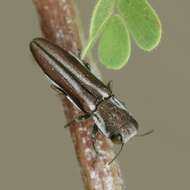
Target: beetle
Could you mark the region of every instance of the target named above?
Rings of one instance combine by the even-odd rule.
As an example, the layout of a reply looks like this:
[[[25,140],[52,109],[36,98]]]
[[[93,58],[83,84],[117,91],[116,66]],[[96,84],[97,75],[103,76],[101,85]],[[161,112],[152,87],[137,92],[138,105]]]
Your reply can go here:
[[[121,148],[133,137],[137,135],[138,125],[137,121],[134,118],[128,111],[126,105],[115,96],[112,92],[110,87],[110,83],[106,85],[94,75],[90,72],[89,68],[85,66],[84,62],[79,59],[78,57],[67,51],[53,44],[47,40],[42,38],[35,38],[30,44],[30,48],[33,55],[38,64],[44,72],[52,82],[54,86],[67,96],[84,114],[73,120],[65,126],[68,126],[75,121],[78,121],[82,119],[93,118],[95,125],[93,130],[93,134],[99,130],[106,137],[110,139],[113,143],[122,145]]]

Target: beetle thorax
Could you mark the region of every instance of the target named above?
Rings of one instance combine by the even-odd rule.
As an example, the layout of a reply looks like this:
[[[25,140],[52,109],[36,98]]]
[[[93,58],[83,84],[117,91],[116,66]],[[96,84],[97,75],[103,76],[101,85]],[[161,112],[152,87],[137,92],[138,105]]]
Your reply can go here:
[[[95,115],[95,121],[98,127],[102,132],[102,133],[113,141],[116,140],[115,143],[120,144],[125,143],[131,138],[137,134],[138,125],[136,120],[131,116],[127,110],[126,106],[122,103],[116,98],[112,96],[108,99],[106,99],[101,102],[97,107],[97,109],[94,115]],[[120,138],[120,143],[119,141]]]

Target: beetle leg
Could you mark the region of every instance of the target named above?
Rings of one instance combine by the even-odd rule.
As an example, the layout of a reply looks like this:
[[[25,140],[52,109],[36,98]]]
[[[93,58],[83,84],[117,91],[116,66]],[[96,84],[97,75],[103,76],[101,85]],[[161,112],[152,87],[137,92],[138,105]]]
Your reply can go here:
[[[90,65],[87,61],[83,60],[81,60],[81,56],[81,51],[82,50],[78,49],[76,54],[74,56],[76,57],[82,61],[82,62],[86,68],[90,71],[91,71],[91,69]],[[72,52],[69,53],[74,54]]]
[[[91,71],[91,67],[89,63],[85,61],[83,61],[83,63],[88,70]]]
[[[92,139],[92,143],[94,150],[98,156],[98,154],[99,154],[97,150],[95,145],[97,132],[98,132],[98,128],[96,124],[94,124],[92,131],[91,137]]]
[[[107,86],[112,93],[113,85],[113,81],[112,80],[108,82]]]
[[[84,114],[86,115],[82,115],[75,118],[65,125],[64,128],[70,127],[70,125],[71,125],[75,122],[77,122],[88,119],[93,115],[91,114]]]
[[[59,94],[57,95],[63,95],[67,96],[67,94],[59,87],[53,84],[52,84],[49,86]]]
[[[96,141],[96,137],[98,130],[98,128],[96,124],[94,124],[92,131],[91,137],[92,139],[92,145],[94,150],[96,154],[95,160],[93,162],[94,165],[96,161],[97,161],[99,153],[96,147],[96,143],[95,145]]]

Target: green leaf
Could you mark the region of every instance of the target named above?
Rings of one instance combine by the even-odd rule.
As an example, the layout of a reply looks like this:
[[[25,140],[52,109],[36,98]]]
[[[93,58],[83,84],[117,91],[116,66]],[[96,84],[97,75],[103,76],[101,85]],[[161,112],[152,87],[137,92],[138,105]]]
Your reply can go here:
[[[95,7],[92,15],[90,24],[89,39],[87,44],[82,53],[81,59],[82,58],[83,60],[89,50],[92,46],[96,40],[99,36],[107,22],[111,16],[112,14],[115,3],[115,0],[98,0],[98,1]]]
[[[136,42],[138,46],[144,50],[150,51],[151,50],[157,46],[160,41],[161,37],[161,26],[159,18],[154,10],[151,6],[147,1],[148,0],[119,0],[118,3],[118,7],[119,11],[125,20],[127,24],[128,28]]]
[[[98,55],[101,62],[103,64],[107,67],[111,69],[119,69],[123,67],[127,62],[129,58],[131,50],[129,35],[127,28],[124,21],[121,16],[117,15],[112,17],[111,17],[108,22],[100,39],[98,49]]]
[[[112,14],[115,3],[115,0],[99,0],[94,9],[91,19],[90,31],[89,34],[90,38],[92,38],[101,30],[108,20]]]

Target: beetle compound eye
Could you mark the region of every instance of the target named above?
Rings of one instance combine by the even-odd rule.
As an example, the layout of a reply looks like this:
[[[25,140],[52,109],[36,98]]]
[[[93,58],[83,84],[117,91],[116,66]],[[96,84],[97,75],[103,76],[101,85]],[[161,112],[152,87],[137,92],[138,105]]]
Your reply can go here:
[[[111,141],[115,144],[121,144],[122,142],[122,136],[119,134],[113,134],[111,137]]]

